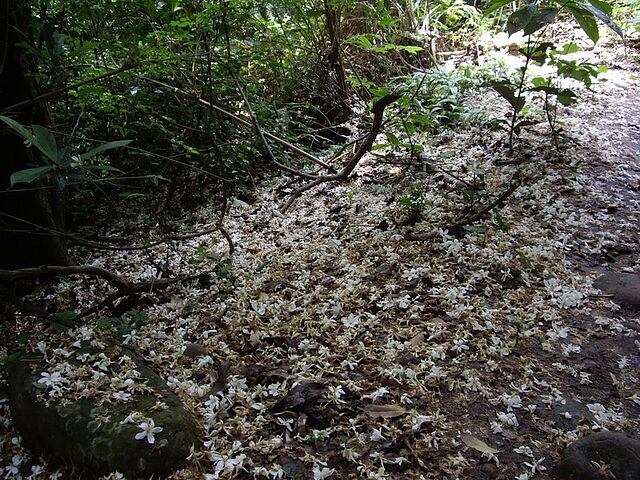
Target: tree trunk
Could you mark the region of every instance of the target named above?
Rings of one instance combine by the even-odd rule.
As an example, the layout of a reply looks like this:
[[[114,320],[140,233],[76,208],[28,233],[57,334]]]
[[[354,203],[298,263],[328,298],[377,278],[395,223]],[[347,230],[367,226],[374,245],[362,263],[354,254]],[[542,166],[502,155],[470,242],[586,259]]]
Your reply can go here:
[[[328,49],[325,55],[324,62],[326,65],[326,69],[322,83],[327,97],[324,108],[321,107],[325,116],[329,119],[330,123],[338,122],[339,123],[346,121],[351,115],[351,110],[348,104],[349,91],[346,80],[341,51],[340,24],[341,15],[340,10],[335,8],[328,0],[324,1],[325,24],[329,42]]]
[[[9,190],[11,173],[30,167],[36,162],[37,149],[26,147],[21,138],[8,128],[1,128],[0,133],[0,150],[2,158],[0,162],[0,268],[6,269],[44,265],[70,265],[64,238],[60,234],[64,228],[64,213],[61,192],[50,182],[39,182],[27,184],[19,184]],[[37,69],[25,50],[15,45],[31,38],[30,0],[4,0],[0,17],[0,57],[4,60],[0,67],[0,111],[24,125],[38,124],[48,127],[52,125],[52,119],[45,102],[35,102],[17,111],[3,112],[6,107],[34,98],[39,94],[33,74]]]

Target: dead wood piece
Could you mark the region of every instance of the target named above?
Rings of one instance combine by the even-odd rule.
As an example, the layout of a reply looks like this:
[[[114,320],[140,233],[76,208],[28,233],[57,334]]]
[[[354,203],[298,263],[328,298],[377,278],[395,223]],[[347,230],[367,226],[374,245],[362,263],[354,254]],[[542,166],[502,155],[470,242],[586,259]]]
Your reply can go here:
[[[373,104],[372,111],[374,115],[373,122],[369,133],[353,155],[340,172],[335,174],[312,176],[306,174],[302,175],[298,172],[292,172],[311,180],[310,182],[295,190],[290,194],[289,198],[279,211],[285,213],[294,201],[303,193],[323,183],[333,181],[341,181],[347,178],[352,172],[358,164],[364,154],[370,151],[382,125],[384,109],[399,98],[399,95],[391,93],[378,100]]]
[[[6,281],[13,282],[18,280],[41,277],[51,277],[82,274],[98,276],[104,279],[111,285],[120,290],[126,290],[131,288],[132,284],[124,280],[117,275],[103,268],[90,266],[49,266],[45,265],[40,267],[11,270],[0,269],[0,281]]]
[[[197,279],[201,276],[192,276],[156,279],[134,283],[124,280],[119,276],[103,268],[88,266],[45,266],[12,270],[0,269],[0,282],[13,282],[26,279],[41,277],[52,277],[74,275],[93,275],[104,279],[117,290],[97,305],[89,308],[80,313],[75,320],[91,315],[110,305],[117,299],[138,293],[146,293],[163,289],[176,283]],[[11,303],[17,306],[22,310],[54,323],[58,323],[67,326],[73,326],[77,325],[76,321],[71,322],[62,320],[39,308],[28,304],[0,283],[0,296],[4,297]]]
[[[502,205],[506,200],[521,184],[520,182],[515,182],[506,190],[495,198],[492,202],[473,214],[463,218],[456,222],[445,227],[445,230],[450,234],[458,236],[462,233],[464,227],[473,223],[481,219],[494,209]],[[437,231],[433,231],[429,232],[416,234],[412,233],[406,235],[405,238],[411,241],[422,241],[434,238],[439,235]]]

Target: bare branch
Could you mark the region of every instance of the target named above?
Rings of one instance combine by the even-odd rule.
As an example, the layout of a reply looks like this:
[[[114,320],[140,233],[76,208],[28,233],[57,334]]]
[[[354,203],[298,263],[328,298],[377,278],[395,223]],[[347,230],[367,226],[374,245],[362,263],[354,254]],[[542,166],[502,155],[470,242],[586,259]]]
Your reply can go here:
[[[396,94],[389,94],[374,103],[372,109],[374,115],[374,119],[369,133],[353,155],[340,172],[332,175],[320,175],[312,178],[310,182],[295,190],[291,193],[289,198],[280,210],[282,213],[286,212],[291,205],[302,193],[323,183],[333,181],[340,181],[346,179],[355,168],[361,159],[372,147],[381,127],[385,108],[400,97]]]

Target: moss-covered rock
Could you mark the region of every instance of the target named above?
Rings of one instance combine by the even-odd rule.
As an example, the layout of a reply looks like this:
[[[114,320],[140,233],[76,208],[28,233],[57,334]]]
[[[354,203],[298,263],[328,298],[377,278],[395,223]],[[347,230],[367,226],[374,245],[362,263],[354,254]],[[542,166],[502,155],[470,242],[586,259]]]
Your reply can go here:
[[[563,453],[561,462],[551,470],[552,478],[564,480],[606,480],[610,479],[625,480],[640,480],[640,441],[618,432],[605,431],[592,434],[582,438],[569,445]]]
[[[94,352],[83,349],[84,366],[77,351],[71,356],[66,365],[87,367],[86,359],[95,354],[115,360],[109,364],[117,371],[119,354],[127,358],[128,378],[136,378],[128,383],[132,392],[124,399],[118,398],[108,388],[96,391],[95,385],[84,385],[78,381],[67,381],[64,394],[53,394],[42,379],[53,367],[42,356],[24,355],[12,363],[9,373],[9,398],[13,422],[27,445],[45,456],[50,462],[67,466],[75,477],[96,478],[118,470],[130,479],[160,477],[185,466],[191,447],[198,442],[195,421],[176,396],[169,391],[164,381],[131,353],[117,350]],[[100,374],[104,380],[119,375],[108,368]],[[145,426],[152,432],[149,436],[144,433]]]

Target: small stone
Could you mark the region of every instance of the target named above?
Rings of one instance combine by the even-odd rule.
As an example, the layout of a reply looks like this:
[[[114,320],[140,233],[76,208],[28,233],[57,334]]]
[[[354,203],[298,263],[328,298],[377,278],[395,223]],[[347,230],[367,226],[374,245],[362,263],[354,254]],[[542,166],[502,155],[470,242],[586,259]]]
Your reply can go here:
[[[566,397],[563,402],[555,407],[551,413],[551,417],[554,423],[558,428],[569,431],[573,430],[578,427],[579,424],[585,422],[589,425],[595,422],[595,418],[587,406],[582,403]]]
[[[640,309],[640,276],[630,273],[620,273],[612,272],[604,275],[596,279],[593,284],[594,287],[604,292],[613,296],[613,301],[621,306]]]
[[[207,349],[203,346],[199,344],[195,343],[190,343],[186,345],[186,348],[182,355],[190,358],[194,358],[208,354],[207,353]]]
[[[578,440],[567,447],[563,453],[560,463],[551,470],[551,477],[561,480],[609,480],[613,478],[620,480],[635,480],[640,479],[640,441],[629,437],[621,433],[605,431],[593,434]]]

